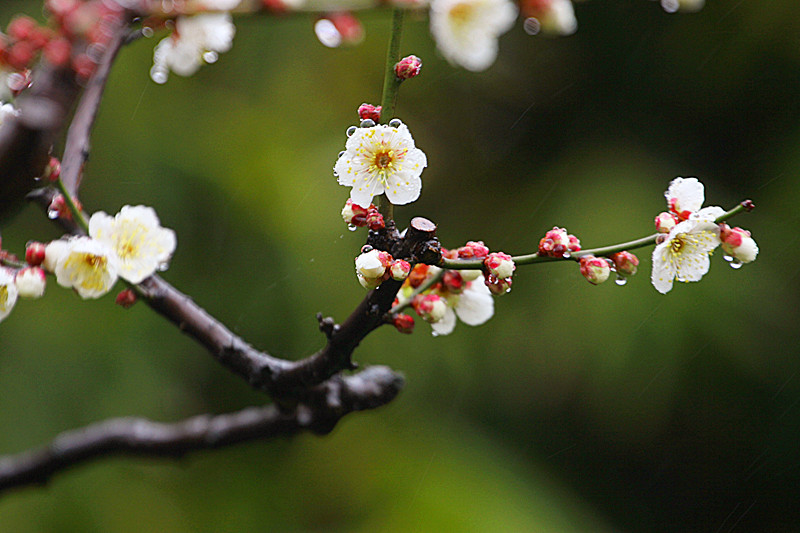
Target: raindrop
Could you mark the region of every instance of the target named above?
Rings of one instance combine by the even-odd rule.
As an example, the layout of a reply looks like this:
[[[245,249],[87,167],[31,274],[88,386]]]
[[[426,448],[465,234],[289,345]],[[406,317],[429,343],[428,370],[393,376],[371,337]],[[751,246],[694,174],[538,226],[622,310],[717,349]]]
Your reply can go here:
[[[150,38],[154,36],[154,32],[153,28],[146,26],[144,27],[143,27],[141,31],[142,35],[146,38]]]
[[[168,76],[168,71],[160,66],[153,66],[150,71],[150,76],[153,81],[158,84],[163,84],[167,82]]]
[[[365,119],[361,121],[360,126],[362,128],[370,128],[375,126],[375,122],[371,119]]]
[[[58,219],[59,215],[59,211],[56,209],[48,209],[47,214],[48,218],[52,220]]]
[[[623,286],[627,284],[627,278],[622,276],[618,276],[615,280],[615,283],[619,286]]]
[[[219,57],[216,51],[207,51],[202,55],[203,59],[206,63],[211,64],[215,63],[218,59]]]
[[[367,253],[373,250],[373,247],[370,245],[364,245],[361,249],[361,253]]]
[[[315,23],[314,28],[315,33],[319,41],[325,46],[331,48],[335,48],[341,45],[343,39],[341,34],[337,29],[332,21],[323,17]]]
[[[357,227],[356,225],[352,224],[348,224],[347,227],[350,232],[356,231]]]
[[[529,35],[536,35],[540,32],[541,28],[541,24],[539,20],[533,17],[529,17],[524,20],[523,24],[523,28],[525,32]]]
[[[165,271],[167,270],[169,266],[168,262],[162,262],[157,266],[157,270],[161,272]]]
[[[568,259],[572,257],[571,256],[570,252],[566,251],[565,251],[562,256],[564,259]]]
[[[347,152],[345,151],[340,151],[338,155],[339,159],[340,158]]]
[[[734,269],[740,269],[743,265],[744,264],[740,261],[736,259],[735,259],[729,263],[730,267]]]
[[[355,126],[351,126],[347,128],[346,133],[347,137],[351,137],[357,130],[358,128]]]
[[[432,336],[436,337],[440,336],[440,332],[439,334],[436,330],[432,330]]]
[[[393,128],[398,128],[403,124],[401,120],[397,118],[395,118],[390,121],[389,121],[388,125]]]
[[[724,256],[723,254],[723,259],[728,262],[732,262],[734,258],[732,256],[725,254]]]
[[[511,288],[510,283],[505,290],[505,293],[509,293],[511,292]]]
[[[674,13],[678,11],[680,4],[678,0],[661,0],[661,5],[664,10],[668,13]]]

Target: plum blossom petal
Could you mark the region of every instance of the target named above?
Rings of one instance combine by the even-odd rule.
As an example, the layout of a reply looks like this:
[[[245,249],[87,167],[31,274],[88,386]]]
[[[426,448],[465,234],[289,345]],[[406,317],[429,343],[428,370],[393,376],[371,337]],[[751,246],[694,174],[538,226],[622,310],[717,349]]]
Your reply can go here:
[[[0,321],[4,320],[9,315],[17,300],[18,296],[18,290],[14,282],[15,278],[14,274],[8,269],[4,268],[0,268]]]
[[[461,295],[455,307],[455,311],[459,319],[466,324],[472,326],[478,326],[488,321],[494,315],[494,299],[482,276],[478,279],[467,283],[467,287]]]
[[[166,265],[176,247],[176,237],[173,230],[161,227],[159,220],[154,210],[149,207],[141,205],[137,206],[123,206],[119,213],[112,217],[103,212],[94,213],[89,222],[89,236],[105,244],[116,253],[119,260],[119,276],[131,283],[137,284],[153,274],[158,269]]]
[[[99,298],[111,290],[118,277],[118,259],[114,251],[105,244],[89,237],[79,237],[70,240],[66,250],[59,259],[55,267],[55,273],[58,284],[64,287],[73,288],[83,299],[90,299]]]
[[[498,37],[511,28],[517,16],[517,6],[509,0],[432,0],[430,8],[430,28],[439,50],[450,63],[461,66],[472,71],[484,71],[495,62],[498,50]]]
[[[235,30],[230,13],[207,13],[190,16],[179,17],[176,22],[176,28],[173,34],[159,42],[154,49],[154,64],[151,70],[151,77],[158,83],[165,83],[170,70],[181,76],[189,76],[195,73],[205,61],[212,62],[216,57],[216,53],[226,52],[231,48]]]

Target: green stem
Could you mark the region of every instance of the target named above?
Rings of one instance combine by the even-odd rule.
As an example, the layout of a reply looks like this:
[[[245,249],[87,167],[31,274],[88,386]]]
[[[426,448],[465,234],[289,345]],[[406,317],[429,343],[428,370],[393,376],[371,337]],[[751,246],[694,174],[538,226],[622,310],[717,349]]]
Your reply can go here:
[[[395,66],[400,58],[400,46],[405,10],[394,7],[393,12],[391,33],[386,57],[384,81],[381,100],[381,123],[385,124],[393,118],[399,89],[402,80],[398,79],[395,73]],[[377,206],[379,211],[387,222],[394,219],[393,206],[384,193],[378,197]]]
[[[583,250],[574,253],[567,257],[561,257],[541,256],[536,253],[515,256],[511,257],[516,265],[521,265],[578,259],[583,256],[592,255],[599,256],[608,256],[618,252],[631,250],[655,244],[658,236],[663,234],[657,233],[652,235],[623,243],[597,248]],[[439,266],[448,269],[483,269],[483,259],[471,259],[467,260],[453,259],[443,259]],[[716,219],[715,223],[720,223],[744,211],[750,210],[744,201]]]
[[[67,190],[65,185],[61,179],[58,179],[56,183],[57,188],[62,195],[71,214],[73,219],[88,236],[89,232],[88,222],[81,211],[78,208],[71,194]]]

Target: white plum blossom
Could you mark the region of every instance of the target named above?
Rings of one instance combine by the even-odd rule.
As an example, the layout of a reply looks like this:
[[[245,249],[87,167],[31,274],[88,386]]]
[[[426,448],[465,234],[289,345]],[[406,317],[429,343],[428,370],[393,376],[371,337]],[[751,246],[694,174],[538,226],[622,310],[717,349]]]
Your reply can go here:
[[[708,272],[710,264],[710,254],[720,243],[718,226],[711,221],[694,216],[678,224],[670,231],[665,240],[654,249],[652,259],[652,269],[651,280],[654,286],[660,293],[665,294],[671,290],[675,279],[682,282],[699,281],[704,274]]]
[[[58,284],[64,287],[73,288],[83,299],[98,298],[109,292],[117,280],[118,264],[118,259],[114,251],[105,244],[89,237],[78,237],[68,241],[66,249],[59,259],[55,267],[55,273]]]
[[[94,239],[108,246],[117,256],[119,269],[118,273],[120,277],[133,284],[139,283],[167,264],[176,246],[176,237],[173,230],[161,227],[159,220],[154,210],[149,207],[141,205],[137,206],[123,206],[119,213],[112,217],[103,212],[94,213],[89,222],[89,235]]]
[[[536,18],[539,22],[540,26],[540,31],[543,33],[557,35],[570,35],[576,32],[578,26],[574,11],[573,5],[571,0],[551,0],[544,8],[541,12],[536,14]]]
[[[427,158],[423,151],[415,147],[414,141],[406,125],[401,123],[398,127],[379,125],[368,128],[359,128],[347,139],[345,150],[336,161],[333,174],[338,177],[338,183],[352,188],[350,195],[353,202],[360,206],[369,206],[374,196],[385,193],[391,203],[397,205],[407,204],[416,200],[419,196],[422,184],[420,176],[427,163]]]
[[[431,324],[433,333],[437,335],[448,335],[454,330],[457,318],[466,324],[472,326],[480,325],[488,321],[494,314],[494,299],[481,274],[478,279],[466,283],[466,287],[460,294],[448,293],[442,294],[447,304],[447,308],[442,319]]]
[[[693,216],[706,220],[713,221],[726,212],[719,206],[701,207],[705,199],[704,194],[704,187],[702,183],[694,177],[685,178],[679,177],[671,181],[668,189],[665,194],[670,211],[677,217],[679,221],[686,220]]]
[[[11,117],[15,117],[19,115],[19,111],[10,103],[2,103],[0,100],[0,126],[4,123]]]
[[[517,16],[517,6],[509,0],[432,0],[430,8],[430,29],[439,50],[450,63],[458,65],[472,71],[484,71],[495,62],[498,50],[498,37],[511,28]]]
[[[14,282],[15,278],[14,274],[9,270],[5,268],[0,268],[0,321],[6,318],[13,308],[17,300],[18,294],[18,290]]]
[[[241,2],[241,0],[200,0],[199,7],[201,7],[210,10],[216,10],[225,11],[233,9],[238,6]]]
[[[176,22],[175,29],[172,35],[162,40],[154,49],[154,64],[151,70],[151,77],[158,83],[165,83],[170,70],[181,76],[189,76],[195,73],[204,62],[215,62],[217,53],[226,52],[231,48],[235,30],[230,13],[207,13],[190,16],[179,17]]]
[[[693,12],[698,11],[703,8],[706,0],[661,0],[660,2],[663,9],[669,13],[673,13],[678,11]]]

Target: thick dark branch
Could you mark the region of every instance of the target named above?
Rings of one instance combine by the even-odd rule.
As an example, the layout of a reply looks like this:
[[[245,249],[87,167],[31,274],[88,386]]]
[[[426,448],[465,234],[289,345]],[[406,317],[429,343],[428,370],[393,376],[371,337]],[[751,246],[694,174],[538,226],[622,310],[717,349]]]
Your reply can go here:
[[[106,48],[94,73],[90,78],[73,117],[72,122],[68,130],[62,162],[61,178],[66,188],[73,196],[77,196],[82,174],[82,168],[89,154],[90,146],[90,134],[98,112],[102,96],[111,68],[119,50],[126,43],[129,32],[127,24],[121,24],[116,30]]]
[[[148,305],[207,348],[219,362],[248,381],[254,388],[266,391],[277,400],[291,400],[301,396],[305,388],[319,384],[341,371],[355,368],[351,358],[354,350],[366,336],[384,323],[384,316],[391,308],[402,282],[389,279],[369,293],[343,324],[337,325],[326,319],[321,327],[328,336],[328,343],[319,351],[308,358],[293,362],[275,358],[250,346],[191,300],[158,276],[151,276],[139,286]],[[412,222],[404,239],[392,228],[384,233],[382,246],[391,249],[396,258],[407,258],[413,262],[437,262],[440,257],[439,243],[435,238],[435,225],[426,219],[416,218]],[[371,241],[380,241],[381,235],[371,235]]]
[[[113,419],[61,434],[49,445],[43,448],[0,459],[0,491],[47,481],[56,473],[97,458],[114,454],[179,457],[193,450],[214,449],[246,441],[292,435],[305,431],[323,434],[330,432],[342,417],[351,412],[377,408],[392,401],[403,386],[402,376],[385,367],[371,367],[360,373],[349,377],[337,377],[309,391],[306,403],[299,404],[290,411],[282,411],[275,405],[248,408],[238,412],[216,416],[201,415],[175,423],[158,423],[143,419],[131,418]]]

